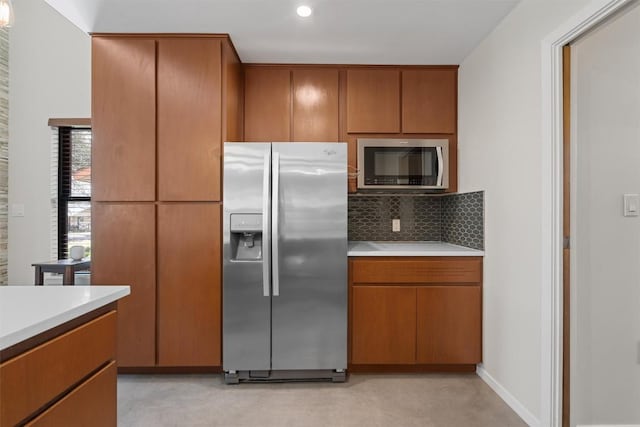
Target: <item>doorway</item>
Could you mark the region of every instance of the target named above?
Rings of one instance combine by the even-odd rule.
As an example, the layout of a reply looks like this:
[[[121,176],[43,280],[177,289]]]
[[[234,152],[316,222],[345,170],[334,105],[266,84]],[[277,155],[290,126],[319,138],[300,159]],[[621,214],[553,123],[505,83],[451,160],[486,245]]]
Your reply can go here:
[[[640,425],[640,299],[640,217],[633,210],[633,204],[640,201],[640,3],[636,1],[624,7],[598,26],[581,35],[563,48],[563,140],[564,154],[563,277],[564,315],[563,394],[562,426],[617,425]]]

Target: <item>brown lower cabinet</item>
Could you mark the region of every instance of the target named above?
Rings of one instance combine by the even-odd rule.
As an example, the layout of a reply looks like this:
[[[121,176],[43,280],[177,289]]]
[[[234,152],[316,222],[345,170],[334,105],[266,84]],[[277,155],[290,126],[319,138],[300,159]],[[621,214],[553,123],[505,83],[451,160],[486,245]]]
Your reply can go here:
[[[117,425],[117,413],[116,409],[117,401],[117,370],[115,361],[103,368],[54,405],[32,421],[26,424],[25,427],[46,427],[50,426],[81,427],[91,426],[96,427],[112,427]]]
[[[430,365],[449,366],[473,365],[481,362],[482,316],[481,284],[482,280],[482,257],[358,257],[350,259],[350,367],[357,369],[361,366],[388,365],[390,371],[400,365],[405,367]]]
[[[416,291],[414,287],[394,286],[358,286],[353,288],[353,332],[352,345],[353,363],[370,364],[398,364],[415,363],[416,345]]]
[[[117,315],[114,303],[36,336],[19,345],[20,349],[3,360],[5,355],[0,353],[0,425],[8,427],[18,425],[64,427],[84,426],[115,427],[117,422],[116,381],[116,337]]]
[[[216,202],[130,203],[95,202],[93,206],[92,255],[92,285],[129,285],[132,291],[128,298],[119,303],[118,348],[118,366],[128,368],[159,367],[202,367],[221,366],[221,309],[220,204]]]
[[[474,364],[481,361],[481,291],[480,286],[431,286],[417,287],[417,345],[416,362],[423,364]]]
[[[92,202],[92,254],[91,281],[92,285],[130,285],[130,296],[119,302],[118,331],[118,366],[155,366],[156,330],[156,236],[156,206],[152,203],[114,203]]]
[[[179,203],[158,205],[158,366],[217,366],[221,364],[221,272],[220,205],[216,203]]]

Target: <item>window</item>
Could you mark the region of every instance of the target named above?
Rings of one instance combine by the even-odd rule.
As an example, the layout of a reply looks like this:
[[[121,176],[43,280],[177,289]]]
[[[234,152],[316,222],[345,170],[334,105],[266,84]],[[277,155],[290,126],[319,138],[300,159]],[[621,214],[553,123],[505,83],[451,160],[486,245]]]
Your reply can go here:
[[[77,127],[59,126],[58,131],[58,177],[57,188],[58,192],[57,215],[57,234],[58,259],[68,258],[70,246],[85,246],[85,256],[89,256],[91,252],[91,142],[92,136],[90,127]]]

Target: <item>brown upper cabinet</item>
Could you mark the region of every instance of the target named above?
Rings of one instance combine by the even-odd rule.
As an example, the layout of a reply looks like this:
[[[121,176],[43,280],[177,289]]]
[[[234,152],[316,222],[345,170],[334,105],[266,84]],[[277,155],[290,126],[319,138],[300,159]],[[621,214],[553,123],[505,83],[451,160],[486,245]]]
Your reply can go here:
[[[245,141],[290,141],[291,112],[291,72],[288,68],[272,67],[247,67],[245,71],[245,98],[244,131]]]
[[[339,142],[339,70],[329,68],[320,68],[318,69],[294,69],[292,73],[293,101],[293,118],[292,141],[321,142]]]
[[[155,108],[156,102],[155,41],[141,38],[129,39],[119,38],[93,37],[92,45],[92,199],[98,201],[151,201],[155,199],[156,193],[155,181],[156,177],[155,146],[156,130]]]
[[[457,111],[457,69],[413,69],[402,71],[402,133],[422,133],[451,134],[456,133]]]
[[[361,69],[347,69],[347,132],[352,133],[400,133],[400,71],[396,69],[374,69],[365,68]]]
[[[221,131],[221,73],[222,52],[220,39],[179,39],[159,39],[158,44],[157,69],[158,165],[158,199],[169,201],[213,201],[220,200]]]
[[[274,141],[339,142],[339,72],[337,68],[324,67],[312,68],[291,68],[287,66],[273,66],[247,66],[245,73],[245,141]]]
[[[233,140],[241,140],[241,75],[240,62],[228,39],[220,36],[185,37],[96,35],[92,39],[92,103],[93,147],[92,167],[93,181],[93,199],[97,201],[217,201],[221,200],[221,142],[229,137]]]
[[[347,70],[347,133],[425,134],[455,134],[457,119],[457,66],[452,66],[432,68],[408,68],[390,69],[385,67],[377,68],[355,68]]]

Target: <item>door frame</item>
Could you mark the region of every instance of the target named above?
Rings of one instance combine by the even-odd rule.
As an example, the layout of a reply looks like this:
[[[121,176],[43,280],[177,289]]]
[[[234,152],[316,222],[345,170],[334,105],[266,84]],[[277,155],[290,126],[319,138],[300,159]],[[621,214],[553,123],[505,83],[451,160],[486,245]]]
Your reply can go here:
[[[634,0],[592,0],[589,4],[549,35],[542,42],[542,201],[541,205],[542,221],[541,318],[541,391],[540,398],[541,408],[539,426],[559,427],[562,425],[563,300],[563,72],[562,47],[570,43]]]

